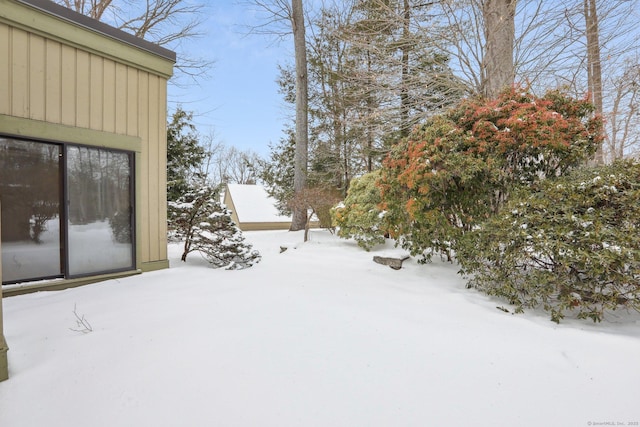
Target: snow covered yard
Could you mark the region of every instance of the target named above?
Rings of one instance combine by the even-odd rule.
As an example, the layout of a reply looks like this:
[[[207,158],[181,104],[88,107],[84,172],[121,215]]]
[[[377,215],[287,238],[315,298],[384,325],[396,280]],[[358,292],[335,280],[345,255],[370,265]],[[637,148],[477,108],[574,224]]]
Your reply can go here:
[[[247,232],[244,236],[262,253],[262,261],[250,269],[238,271],[212,270],[194,253],[186,265],[179,262],[180,246],[170,246],[172,269],[63,291],[32,294],[4,299],[5,335],[9,345],[10,380],[0,383],[0,427],[239,426],[581,426],[601,424],[636,425],[640,422],[639,388],[640,382],[640,315],[614,312],[602,325],[568,319],[556,326],[545,313],[507,314],[495,308],[507,304],[466,289],[454,266],[437,261],[423,266],[410,259],[399,272],[372,262],[372,256],[396,251],[389,247],[368,253],[349,242],[314,229],[310,242],[302,244],[302,234],[283,231]],[[90,323],[93,332],[79,333],[73,308]],[[281,244],[289,248],[280,254]]]

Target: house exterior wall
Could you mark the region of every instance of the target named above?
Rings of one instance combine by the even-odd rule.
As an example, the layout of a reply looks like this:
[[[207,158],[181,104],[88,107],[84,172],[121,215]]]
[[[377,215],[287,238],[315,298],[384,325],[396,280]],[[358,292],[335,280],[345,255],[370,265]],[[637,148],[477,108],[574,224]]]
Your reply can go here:
[[[255,231],[278,230],[290,230],[291,222],[244,222],[239,224],[239,228],[243,231]]]
[[[235,205],[231,196],[229,189],[228,188],[225,190],[223,202],[226,207],[231,211],[231,218],[235,224],[239,226],[242,231],[238,217],[238,216]]]
[[[0,381],[7,380],[9,375],[8,370],[8,360],[7,355],[8,347],[4,336],[3,327],[3,321],[2,292],[2,286],[0,286]],[[2,277],[2,260],[0,256],[0,280]]]
[[[168,267],[166,216],[166,134],[167,82],[172,73],[175,54],[162,48],[148,49],[142,40],[139,45],[129,42],[127,37],[113,37],[99,30],[105,26],[99,23],[98,30],[74,21],[80,17],[56,15],[58,6],[51,3],[44,12],[38,5],[41,0],[0,0],[0,134],[129,150],[135,153],[136,232],[136,268],[143,271]]]

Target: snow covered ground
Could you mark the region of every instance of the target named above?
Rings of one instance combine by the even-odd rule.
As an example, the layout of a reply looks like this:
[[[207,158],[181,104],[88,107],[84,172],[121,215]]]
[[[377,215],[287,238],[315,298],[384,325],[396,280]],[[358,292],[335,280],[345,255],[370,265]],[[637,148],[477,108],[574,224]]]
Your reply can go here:
[[[397,251],[390,247],[368,253],[323,231],[313,230],[310,242],[302,243],[302,234],[274,231],[244,233],[264,257],[256,267],[240,271],[212,270],[194,253],[186,265],[179,262],[179,246],[170,246],[172,269],[66,290],[4,299],[5,335],[9,345],[10,380],[0,383],[0,427],[239,426],[537,426],[639,425],[640,421],[640,315],[614,312],[600,325],[570,319],[556,326],[544,312],[512,315],[495,308],[506,304],[465,288],[454,266],[437,261],[423,266],[410,259],[399,272],[372,262],[372,256]],[[73,308],[90,323],[93,332],[78,332]],[[290,248],[280,254],[281,244]]]

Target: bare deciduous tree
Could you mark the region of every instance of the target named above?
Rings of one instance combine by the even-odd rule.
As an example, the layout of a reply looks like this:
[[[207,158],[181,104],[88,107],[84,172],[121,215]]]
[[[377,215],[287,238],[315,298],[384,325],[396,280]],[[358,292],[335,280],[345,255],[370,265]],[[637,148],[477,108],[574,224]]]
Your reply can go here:
[[[269,35],[278,39],[284,39],[293,33],[295,66],[295,142],[294,171],[294,193],[299,193],[306,187],[308,160],[308,85],[305,16],[302,0],[271,0],[247,0],[264,17],[262,25],[251,28],[249,32],[255,34]],[[292,221],[290,231],[303,230],[307,217],[306,212],[299,209],[292,212]]]
[[[304,242],[308,241],[308,235],[311,221],[313,217],[317,215],[320,219],[321,226],[330,227],[330,209],[341,199],[340,195],[337,191],[321,187],[312,187],[304,189],[295,195],[289,202],[289,206],[292,211],[297,210],[304,210],[307,217],[303,229],[305,230],[304,237]],[[328,220],[329,224],[322,224]]]
[[[481,93],[488,98],[496,98],[500,92],[514,83],[515,74],[514,63],[515,23],[516,0],[484,0],[482,4],[482,15],[484,20],[485,46],[482,69]]]
[[[615,91],[610,112],[607,116],[606,124],[609,128],[608,137],[608,159],[613,160],[629,156],[634,156],[640,154],[640,66],[637,59],[631,60],[625,65],[623,74],[617,78],[614,83]]]
[[[292,0],[292,6],[291,23],[293,32],[295,56],[296,82],[296,130],[295,137],[296,141],[294,163],[294,196],[302,192],[306,186],[306,182],[308,155],[308,90],[307,57],[304,15],[302,0]],[[303,229],[307,222],[307,211],[296,207],[292,211],[292,220],[290,230],[294,231]]]
[[[249,150],[244,151],[232,146],[228,147],[222,146],[220,151],[215,155],[213,160],[215,175],[220,183],[255,184],[257,180],[256,173],[256,165],[258,161],[258,155]]]
[[[527,85],[532,91],[541,93],[551,88],[563,87],[578,96],[590,93],[596,109],[611,121],[615,117],[617,128],[609,121],[604,147],[609,159],[619,154],[621,145],[634,145],[634,132],[627,134],[624,144],[620,139],[624,133],[620,124],[633,121],[631,104],[616,99],[624,93],[628,100],[630,95],[629,87],[624,86],[626,62],[636,60],[639,54],[640,34],[637,23],[640,18],[640,0],[614,0],[605,2],[593,0],[568,0],[561,2],[551,2],[543,0],[517,1],[515,12],[514,66],[515,81]],[[435,14],[441,21],[441,30],[433,42],[443,49],[449,49],[454,59],[452,65],[459,76],[478,93],[482,93],[482,85],[493,72],[488,72],[484,65],[488,63],[488,42],[485,27],[490,24],[482,11],[488,5],[505,0],[443,0],[436,3],[443,13]],[[604,155],[598,152],[598,162]],[[629,154],[630,150],[626,149],[622,152]]]
[[[589,89],[589,94],[594,105],[596,114],[603,114],[602,70],[601,65],[598,18],[596,0],[584,0],[584,13],[586,25],[587,55],[587,82]],[[596,164],[604,164],[604,159],[603,148],[600,144],[595,154],[594,160]]]
[[[59,4],[89,17],[106,23],[131,34],[169,48],[179,48],[178,41],[199,36],[198,28],[202,21],[204,5],[183,0],[148,0],[144,2],[140,2],[133,0],[54,0]],[[176,66],[181,74],[193,78],[206,74],[207,69],[212,65],[211,61],[193,58],[186,54],[180,54]]]

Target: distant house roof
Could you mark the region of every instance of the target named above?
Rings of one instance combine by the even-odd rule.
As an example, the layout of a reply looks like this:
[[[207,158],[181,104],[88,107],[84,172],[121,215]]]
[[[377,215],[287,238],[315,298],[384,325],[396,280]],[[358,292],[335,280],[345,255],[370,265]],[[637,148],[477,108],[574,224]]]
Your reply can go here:
[[[232,211],[232,217],[238,224],[241,229],[259,229],[288,228],[291,221],[291,217],[280,214],[275,206],[276,200],[268,195],[267,191],[263,187],[259,185],[227,184],[225,193],[224,202],[228,208]]]

